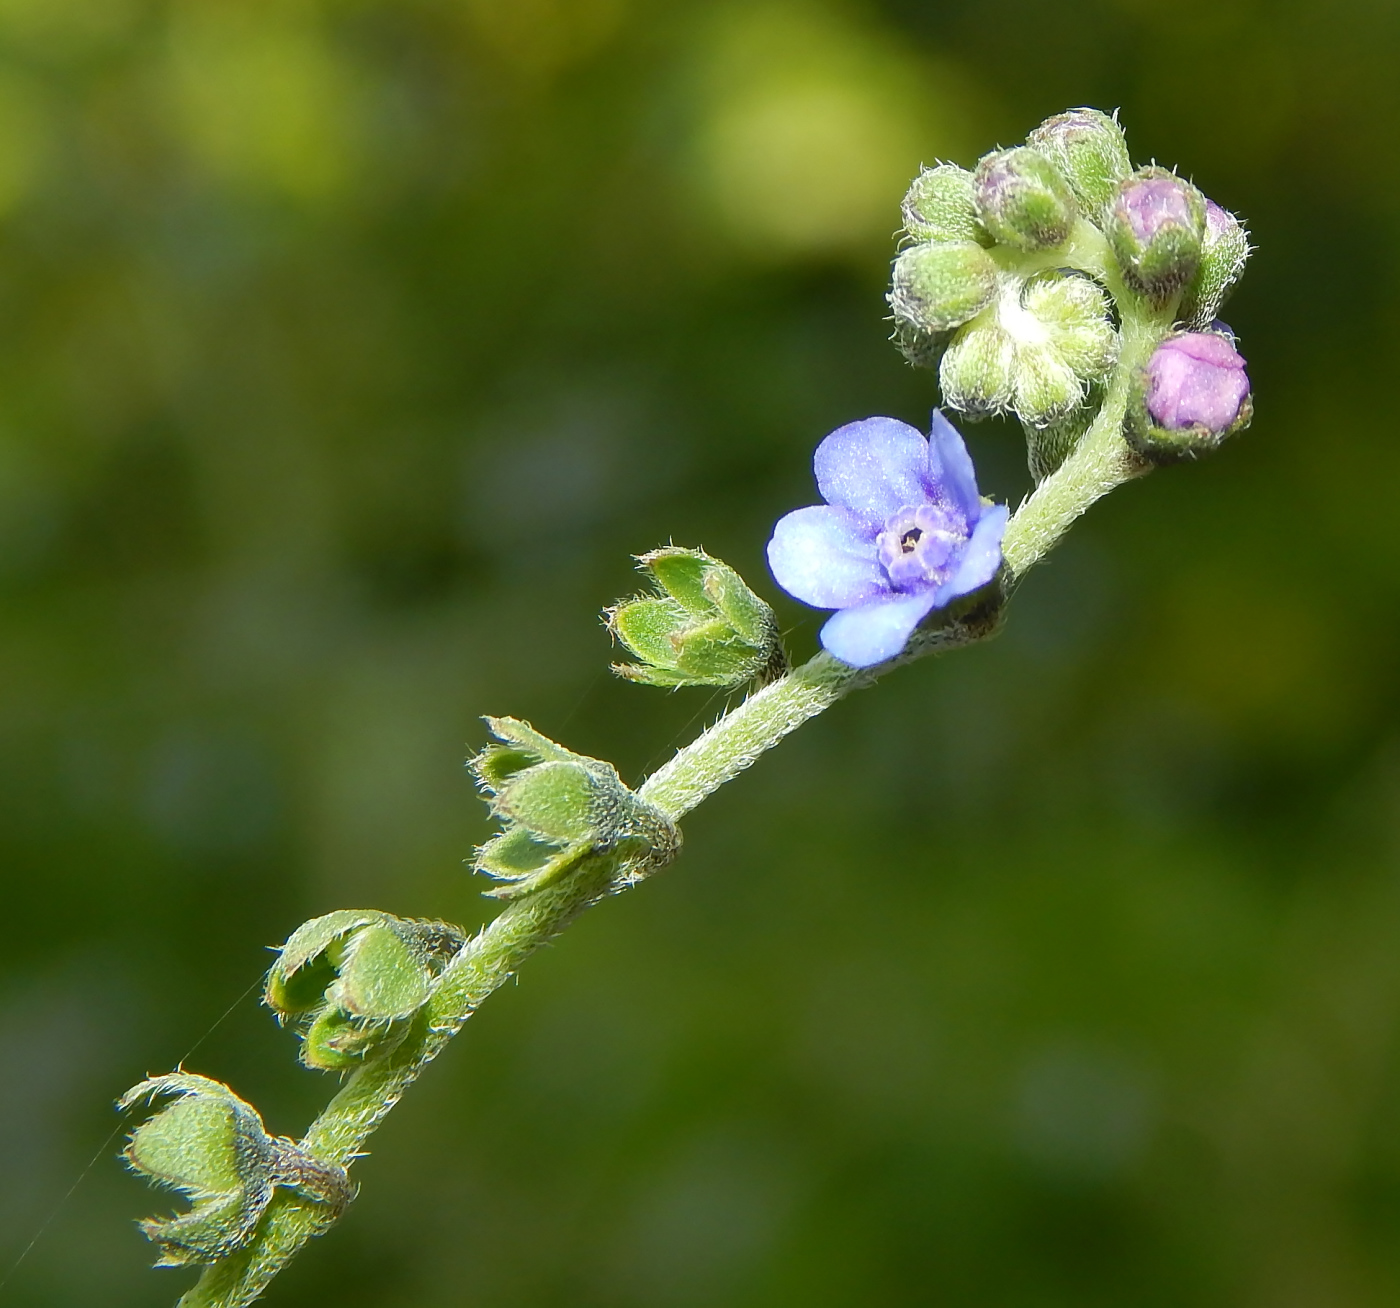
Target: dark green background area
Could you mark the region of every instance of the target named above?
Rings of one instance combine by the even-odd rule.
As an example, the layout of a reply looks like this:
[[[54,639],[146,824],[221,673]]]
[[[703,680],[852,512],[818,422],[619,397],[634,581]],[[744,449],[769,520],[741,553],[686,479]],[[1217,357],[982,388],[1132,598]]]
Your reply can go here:
[[[169,1305],[190,1276],[156,1271],[131,1219],[169,1205],[119,1168],[111,1100],[144,1074],[186,1066],[230,1082],[282,1133],[298,1134],[331,1092],[247,990],[298,922],[340,906],[480,922],[492,909],[461,862],[489,828],[461,762],[484,739],[479,714],[511,713],[638,780],[721,708],[722,698],[615,683],[598,610],[636,585],[628,556],[673,538],[725,557],[776,602],[796,653],[814,650],[819,616],[777,596],[761,559],[771,522],[812,497],[810,450],[831,427],[877,412],[924,423],[937,391],[889,346],[882,299],[901,189],[922,160],[972,160],[1068,105],[1120,106],[1135,158],[1176,165],[1248,222],[1259,250],[1229,310],[1257,389],[1255,426],[1209,462],[1162,471],[1100,505],[1019,592],[1002,638],[901,672],[816,721],[686,821],[686,853],[663,877],[587,916],[489,1004],[377,1135],[357,1203],[267,1297],[300,1308],[865,1308],[1380,1308],[1400,1294],[1400,541],[1395,414],[1400,8],[1358,0],[819,4],[812,0],[0,0],[0,1253],[9,1265],[55,1206],[57,1219],[0,1294],[0,1308]],[[1016,431],[991,423],[969,432],[985,489],[1016,502],[1029,486]]]

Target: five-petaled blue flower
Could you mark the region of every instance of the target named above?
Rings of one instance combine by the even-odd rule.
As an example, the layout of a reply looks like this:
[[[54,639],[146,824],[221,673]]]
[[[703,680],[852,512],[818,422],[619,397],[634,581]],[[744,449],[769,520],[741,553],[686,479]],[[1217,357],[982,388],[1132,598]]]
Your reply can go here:
[[[936,411],[928,441],[915,428],[889,417],[873,417],[846,425],[827,436],[815,451],[814,467],[819,490],[828,504],[798,509],[779,520],[767,549],[770,566],[777,583],[796,598],[815,607],[840,610],[822,627],[821,642],[837,659],[860,668],[875,665],[900,653],[917,624],[931,611],[990,582],[1002,561],[1001,542],[1008,518],[1007,506],[986,504],[979,495],[975,471],[960,434]]]

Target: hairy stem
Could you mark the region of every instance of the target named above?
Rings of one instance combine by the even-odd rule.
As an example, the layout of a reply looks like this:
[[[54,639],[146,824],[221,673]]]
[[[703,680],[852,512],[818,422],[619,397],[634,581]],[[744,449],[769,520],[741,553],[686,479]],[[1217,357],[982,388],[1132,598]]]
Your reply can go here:
[[[580,912],[609,893],[627,888],[615,858],[600,854],[586,860],[569,876],[511,904],[461,950],[443,974],[413,1033],[393,1051],[354,1073],[310,1128],[301,1145],[316,1159],[347,1167],[402,1094],[490,994],[515,973],[528,956],[563,930]],[[947,619],[942,626],[919,632],[900,656],[874,669],[854,669],[822,653],[754,694],[719,720],[642,784],[639,794],[676,821],[809,719],[885,672],[934,652],[983,639],[998,627],[1000,607],[994,602]],[[1068,262],[1106,281],[1123,314],[1121,354],[1099,415],[1075,451],[1023,504],[1008,525],[1003,546],[1008,584],[1013,584],[1051,549],[1077,517],[1112,488],[1148,470],[1121,438],[1122,425],[1133,379],[1169,326],[1175,305],[1150,311],[1118,283],[1098,232],[1082,223],[1056,265]],[[325,1206],[279,1188],[251,1246],[209,1268],[179,1303],[179,1308],[240,1308],[254,1301],[304,1244],[335,1221]]]

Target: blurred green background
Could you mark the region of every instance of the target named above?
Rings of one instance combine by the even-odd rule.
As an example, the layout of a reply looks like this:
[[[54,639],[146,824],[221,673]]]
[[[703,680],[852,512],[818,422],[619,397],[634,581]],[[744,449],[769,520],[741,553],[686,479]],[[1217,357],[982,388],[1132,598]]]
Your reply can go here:
[[[273,1288],[268,1304],[454,1308],[946,1305],[950,1308],[1371,1308],[1400,1295],[1400,529],[1394,506],[1400,7],[1357,0],[1108,0],[1067,8],[1016,0],[668,0],[0,0],[0,908],[0,1253],[7,1268],[55,1206],[56,1220],[0,1293],[0,1308],[170,1305],[190,1275],[155,1271],[130,1219],[169,1205],[114,1162],[112,1098],[182,1058],[256,1102],[275,1131],[298,1134],[331,1091],[246,990],[300,920],[345,905],[479,922],[492,908],[460,863],[488,827],[461,761],[484,740],[478,714],[510,712],[639,779],[722,705],[612,682],[598,610],[636,585],[628,556],[669,539],[710,548],[774,596],[761,553],[773,520],[812,497],[810,450],[835,425],[876,412],[923,423],[937,393],[887,342],[882,298],[901,191],[922,160],[972,160],[1068,105],[1121,106],[1135,158],[1175,164],[1249,223],[1260,251],[1230,308],[1259,398],[1254,429],[1208,463],[1161,472],[1099,507],[1021,591],[1001,640],[902,672],[813,723],[688,821],[685,857],[662,878],[586,917],[487,1006],[376,1137],[355,1208]],[[1028,488],[1017,432],[989,423],[970,434],[985,486],[1014,501]],[[782,603],[794,649],[813,650],[819,615]]]

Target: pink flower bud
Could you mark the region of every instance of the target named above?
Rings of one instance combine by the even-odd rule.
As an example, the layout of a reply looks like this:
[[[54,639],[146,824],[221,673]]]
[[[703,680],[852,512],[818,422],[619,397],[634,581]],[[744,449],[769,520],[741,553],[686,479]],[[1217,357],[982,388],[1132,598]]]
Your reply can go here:
[[[1189,333],[1165,340],[1154,353],[1148,365],[1147,410],[1157,424],[1172,431],[1197,425],[1218,433],[1232,426],[1250,389],[1244,360],[1227,337],[1211,333]]]
[[[1161,342],[1140,374],[1140,390],[1136,404],[1130,411],[1125,436],[1136,451],[1157,462],[1196,457],[1217,448],[1225,438],[1247,425],[1252,415],[1250,384],[1241,355],[1228,333],[1211,331],[1176,334]]]

